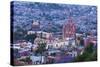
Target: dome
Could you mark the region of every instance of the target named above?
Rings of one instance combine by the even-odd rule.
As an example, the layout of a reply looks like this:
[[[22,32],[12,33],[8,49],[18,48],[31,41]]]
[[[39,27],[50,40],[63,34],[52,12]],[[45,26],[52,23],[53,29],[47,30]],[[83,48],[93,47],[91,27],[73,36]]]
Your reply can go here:
[[[33,26],[38,26],[39,24],[39,22],[37,21],[34,22],[33,20]]]
[[[35,31],[40,31],[40,23],[37,21],[33,21],[32,26],[32,30]]]

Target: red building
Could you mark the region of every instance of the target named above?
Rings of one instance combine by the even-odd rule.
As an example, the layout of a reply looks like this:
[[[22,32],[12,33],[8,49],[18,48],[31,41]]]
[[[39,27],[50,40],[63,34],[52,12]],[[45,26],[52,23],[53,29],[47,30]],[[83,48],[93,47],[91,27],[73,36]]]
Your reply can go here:
[[[70,38],[75,36],[76,31],[76,27],[74,22],[73,22],[72,18],[69,18],[67,22],[65,23],[64,23],[62,31],[63,33],[63,40],[66,40],[66,38]]]

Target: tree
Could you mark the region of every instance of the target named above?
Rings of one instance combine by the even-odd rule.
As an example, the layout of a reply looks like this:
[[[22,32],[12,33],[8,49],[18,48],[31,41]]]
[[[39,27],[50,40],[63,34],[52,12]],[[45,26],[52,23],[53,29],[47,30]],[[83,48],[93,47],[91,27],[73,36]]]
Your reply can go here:
[[[40,43],[42,44],[37,44],[39,45],[38,48],[36,52],[40,54],[42,54],[46,49],[46,43]]]
[[[34,43],[35,38],[37,37],[36,34],[29,34],[31,35],[26,35],[25,40],[29,41],[33,43]]]
[[[19,40],[20,40],[24,39],[23,34],[20,32],[14,32],[13,35],[13,40],[16,40],[14,41]]]
[[[75,58],[75,62],[90,61],[94,61],[97,60],[97,50],[95,49],[94,51],[93,47],[94,49],[94,44],[92,43],[90,43],[85,49],[82,55],[80,55]]]
[[[42,59],[43,52],[46,50],[46,43],[40,43],[36,52],[37,54],[38,52],[41,56],[41,61]]]
[[[11,36],[12,34],[11,38],[12,36],[12,42],[11,42],[12,44],[14,40],[16,42],[18,40],[23,40],[25,35],[26,35],[27,31],[22,29],[23,28],[17,27],[17,30],[15,31],[11,31]]]

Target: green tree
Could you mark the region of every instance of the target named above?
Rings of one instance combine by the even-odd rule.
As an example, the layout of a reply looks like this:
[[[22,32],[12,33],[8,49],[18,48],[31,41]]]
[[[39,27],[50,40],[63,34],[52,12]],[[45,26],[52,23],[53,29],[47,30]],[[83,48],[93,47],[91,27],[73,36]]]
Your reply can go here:
[[[29,34],[31,35],[26,35],[25,38],[26,40],[32,42],[33,44],[36,37],[37,37],[36,34]]]
[[[25,35],[26,35],[27,31],[22,29],[23,28],[17,27],[17,30],[15,31],[11,31],[12,43],[14,42],[12,41],[23,40]]]
[[[83,54],[78,56],[75,58],[75,62],[90,61],[94,61],[97,60],[97,51],[98,50],[94,49],[94,44],[92,43],[90,43],[84,50]]]
[[[36,52],[37,53],[41,55],[41,61],[42,59],[43,54],[46,49],[45,50],[46,46],[46,43],[41,43],[41,45],[40,43]]]
[[[42,44],[37,44],[39,45],[38,48],[36,52],[40,54],[44,54],[43,53],[46,49],[45,50],[46,46],[46,43],[40,43]]]

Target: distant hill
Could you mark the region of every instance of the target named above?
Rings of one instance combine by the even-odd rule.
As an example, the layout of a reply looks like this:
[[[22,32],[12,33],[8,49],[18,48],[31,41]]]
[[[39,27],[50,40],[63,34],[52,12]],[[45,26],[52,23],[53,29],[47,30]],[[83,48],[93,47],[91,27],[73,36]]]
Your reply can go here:
[[[21,1],[23,2],[19,1],[13,1],[11,4],[11,8],[12,12],[11,19],[13,19],[13,22],[10,23],[13,23],[14,29],[15,32],[18,28],[20,28],[24,30],[31,30],[32,26],[33,19],[34,20],[38,20],[40,22],[41,26],[41,30],[46,31],[56,32],[59,31],[57,32],[61,31],[63,23],[67,22],[68,18],[71,17],[73,18],[73,20],[75,23],[77,27],[77,32],[87,32],[93,30],[93,29],[96,30],[97,20],[97,8],[96,6],[80,5],[73,5],[59,4],[55,4],[41,3],[25,2]]]

